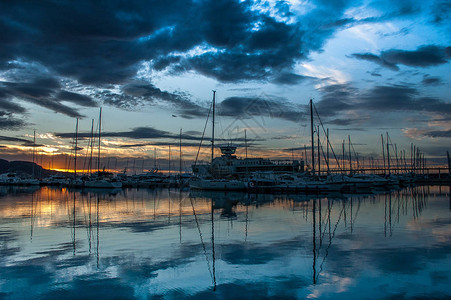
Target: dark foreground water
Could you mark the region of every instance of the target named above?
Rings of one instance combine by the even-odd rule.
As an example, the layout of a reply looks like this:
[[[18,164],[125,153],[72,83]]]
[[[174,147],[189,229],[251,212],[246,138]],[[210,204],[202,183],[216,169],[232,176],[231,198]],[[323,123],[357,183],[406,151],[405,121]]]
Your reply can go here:
[[[0,299],[56,298],[120,298],[216,298],[223,299],[246,298],[331,298],[335,299],[426,298],[451,298],[451,199],[449,187],[417,187],[373,195],[296,196],[251,195],[236,193],[192,193],[175,190],[123,190],[115,193],[45,188],[37,189],[0,187]]]

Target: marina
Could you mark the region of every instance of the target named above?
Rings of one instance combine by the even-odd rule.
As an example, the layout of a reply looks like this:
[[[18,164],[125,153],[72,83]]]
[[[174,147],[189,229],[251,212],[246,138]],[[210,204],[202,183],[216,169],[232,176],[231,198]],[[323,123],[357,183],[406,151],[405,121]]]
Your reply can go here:
[[[143,1],[135,0],[26,1],[0,1],[0,300],[33,299],[365,299],[451,299],[451,34],[451,2],[443,0],[418,1],[226,0]]]

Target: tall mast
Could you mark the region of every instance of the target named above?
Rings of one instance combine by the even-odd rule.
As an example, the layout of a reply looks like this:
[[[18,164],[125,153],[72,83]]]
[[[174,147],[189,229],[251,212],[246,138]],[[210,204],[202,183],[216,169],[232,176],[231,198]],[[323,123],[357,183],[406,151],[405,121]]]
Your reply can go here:
[[[327,162],[326,160],[327,166],[327,171],[328,175],[330,173],[329,156],[329,128],[327,128],[326,139],[327,137],[327,150],[326,156]]]
[[[315,172],[315,163],[314,144],[314,133],[313,114],[313,103],[311,98],[310,100],[310,109],[311,133],[311,149],[312,167],[312,173],[314,176]]]
[[[321,175],[321,164],[320,143],[319,128],[319,124],[317,127],[317,142],[318,146],[317,144],[318,156],[318,177],[322,176]]]
[[[75,140],[74,157],[74,178],[76,178],[77,168],[77,158],[78,136],[78,124],[79,120],[77,117],[76,122]]]
[[[247,135],[246,128],[244,134],[245,132],[245,156],[246,160],[248,156],[247,153],[248,155],[247,150]]]
[[[386,132],[387,138],[386,144],[387,150],[387,163],[388,175],[390,175],[390,161],[389,146],[390,145],[389,142],[389,137],[388,132]]]
[[[216,91],[213,90],[213,95],[212,112],[212,134],[211,145],[212,143],[211,150],[211,162],[213,162],[214,156],[214,148],[215,130],[215,95]]]
[[[156,147],[154,147],[154,170],[157,170],[157,164],[156,151]]]
[[[451,163],[449,151],[447,151],[447,156],[448,168],[448,172],[451,176]]]
[[[169,158],[168,163],[168,173],[170,177],[171,173],[171,146],[169,143],[169,147],[168,160]]]
[[[342,174],[346,173],[345,172],[345,140],[342,140]]]
[[[94,138],[94,119],[92,119],[91,133],[90,140],[90,157],[88,167],[88,173],[92,173],[92,160],[93,156]]]
[[[33,159],[32,166],[32,177],[35,178],[35,152],[36,138],[36,134],[34,129],[33,149],[32,152],[32,161]]]
[[[399,173],[399,168],[398,153],[397,146],[398,145],[394,144],[395,149],[396,165],[396,169],[395,173]]]
[[[384,174],[384,176],[386,171],[385,158],[384,141],[383,134],[381,134],[382,151],[383,158]]]
[[[349,165],[350,175],[352,175],[352,161],[351,148],[351,144],[350,135],[348,135],[348,142],[349,158]]]
[[[180,129],[180,134],[179,149],[180,153],[179,162],[179,171],[180,177],[181,179],[182,169],[182,129]]]
[[[102,108],[100,108],[99,121],[99,131],[98,154],[98,159],[97,164],[98,174],[100,171],[100,158],[101,140],[101,136],[102,116]]]

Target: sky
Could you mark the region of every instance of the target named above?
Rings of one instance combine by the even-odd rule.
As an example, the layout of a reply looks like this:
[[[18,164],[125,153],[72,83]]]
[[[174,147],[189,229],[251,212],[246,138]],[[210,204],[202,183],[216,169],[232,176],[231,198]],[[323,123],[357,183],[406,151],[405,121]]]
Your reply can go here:
[[[308,104],[311,98],[320,118],[315,115],[315,123],[329,129],[330,140],[335,152],[340,153],[343,140],[351,139],[355,153],[363,159],[382,156],[381,134],[390,137],[391,148],[409,157],[412,143],[432,162],[444,164],[451,137],[450,61],[451,55],[451,3],[447,1],[368,1],[344,0],[236,1],[232,0],[116,1],[0,1],[0,158],[10,160],[32,160],[34,131],[36,135],[37,162],[47,168],[70,169],[68,155],[73,154],[73,139],[78,117],[78,151],[80,158],[89,156],[91,127],[98,131],[99,112],[102,107],[102,166],[112,169],[132,169],[169,168],[169,154],[175,169],[179,155],[179,137],[182,129],[183,170],[188,169],[197,152],[206,125],[206,133],[198,160],[208,161],[212,123],[205,125],[215,89],[216,93],[215,144],[231,143],[238,146],[237,155],[244,156],[244,138],[246,133],[249,156],[279,159],[303,158],[304,146],[310,144],[310,120]],[[325,135],[321,126],[320,135],[323,145]]]

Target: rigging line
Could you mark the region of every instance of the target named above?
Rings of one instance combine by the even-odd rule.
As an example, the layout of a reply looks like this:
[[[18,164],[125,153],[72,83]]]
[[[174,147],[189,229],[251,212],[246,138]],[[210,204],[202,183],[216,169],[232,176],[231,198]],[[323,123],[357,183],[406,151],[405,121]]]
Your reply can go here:
[[[391,139],[392,138],[388,135],[388,131],[387,134],[389,142],[389,146],[391,146],[392,150],[395,154],[397,156],[398,154],[395,148],[394,144]],[[393,160],[394,159],[389,160],[392,162]],[[397,167],[399,169],[398,165]],[[395,164],[397,165],[399,164]]]
[[[88,140],[87,146],[86,149],[86,156],[84,157],[83,168],[83,173],[85,173],[86,169],[87,160],[88,160],[89,154],[92,138],[92,130],[93,130],[91,127],[91,135],[89,139]],[[88,173],[89,171],[89,164],[90,162],[88,161]],[[93,127],[93,124],[92,125]]]
[[[211,238],[212,242],[212,265],[213,269],[212,269],[214,288],[214,292],[216,289],[216,273],[215,260],[216,260],[215,256],[214,229],[214,212],[213,197],[211,200],[211,215],[212,229],[211,227],[212,234]]]
[[[323,157],[326,162],[326,166],[330,169],[330,162],[328,161],[326,156],[324,152],[324,148],[320,140],[319,143],[318,147],[319,147]]]
[[[192,197],[188,197],[190,198],[190,202],[192,207],[193,213],[198,230],[201,242],[206,260],[207,262],[208,270],[213,281],[213,276],[207,254],[205,244],[203,240],[202,231],[201,233],[200,227],[197,216],[197,214],[196,214],[193,202],[193,198]]]
[[[344,169],[344,165],[343,167],[340,167],[340,163],[336,155],[332,145],[330,142],[330,138],[328,143],[331,148],[332,152],[333,155],[337,163],[339,169]],[[320,123],[324,133],[326,136],[326,131],[325,131],[323,123],[316,109],[316,107],[313,102],[312,104]]]
[[[360,168],[359,158],[358,155],[355,150],[354,147],[353,143],[351,141],[351,147],[356,158],[357,162],[357,169],[361,169]]]
[[[322,234],[321,235],[321,239],[323,239],[326,232],[328,228],[327,224],[328,226],[330,221],[328,218],[328,215],[324,216],[324,218],[327,219],[326,223],[324,225],[324,230]],[[331,202],[330,209],[331,210],[333,206],[334,202]],[[327,213],[330,214],[330,212]]]
[[[194,164],[194,168],[197,164],[198,158],[201,148],[204,137],[208,123],[208,122],[212,108],[213,102],[212,104],[211,102],[210,107],[207,117],[204,127],[201,139],[198,150],[196,156],[196,157]]]
[[[330,240],[328,246],[325,251],[326,253],[320,265],[320,269],[318,272],[316,280],[318,280],[319,276],[321,273],[323,269],[323,265],[329,253],[329,249],[332,243],[332,239],[334,238],[336,230],[341,219],[341,217],[345,208],[346,207],[343,207],[340,212],[339,217],[334,227],[334,228],[331,239]]]
[[[353,221],[352,224],[354,228],[355,224],[357,217],[358,214],[361,206],[361,203],[359,199],[357,209],[355,214],[353,218]]]
[[[82,203],[82,207],[83,213],[85,224],[87,227],[86,226],[87,234],[87,236],[89,240],[89,235],[88,220],[86,214],[85,204],[83,195],[81,195]],[[86,202],[87,202],[89,201],[87,199]],[[88,205],[88,203],[87,203],[87,207]]]

